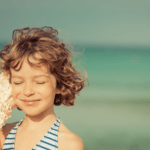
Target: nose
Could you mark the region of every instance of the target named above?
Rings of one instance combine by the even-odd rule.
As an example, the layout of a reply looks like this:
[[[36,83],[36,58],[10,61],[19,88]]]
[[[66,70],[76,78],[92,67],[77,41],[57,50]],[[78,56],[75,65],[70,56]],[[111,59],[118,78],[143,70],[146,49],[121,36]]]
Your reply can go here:
[[[30,83],[25,83],[23,90],[24,95],[28,97],[29,96],[34,94],[35,93],[34,86]]]

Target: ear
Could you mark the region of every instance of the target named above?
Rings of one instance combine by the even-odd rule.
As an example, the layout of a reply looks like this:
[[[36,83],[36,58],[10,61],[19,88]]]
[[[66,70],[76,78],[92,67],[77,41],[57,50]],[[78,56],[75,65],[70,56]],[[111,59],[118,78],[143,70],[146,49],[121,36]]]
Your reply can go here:
[[[56,94],[60,94],[62,92],[58,89],[56,89]]]

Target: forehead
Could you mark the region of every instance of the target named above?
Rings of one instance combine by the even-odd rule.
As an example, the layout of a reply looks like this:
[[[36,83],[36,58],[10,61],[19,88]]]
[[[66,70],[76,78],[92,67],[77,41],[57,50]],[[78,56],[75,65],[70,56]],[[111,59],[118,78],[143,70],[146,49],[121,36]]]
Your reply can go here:
[[[29,57],[29,61],[34,64],[37,64],[39,65],[37,66],[40,68],[35,68],[31,66],[27,60],[27,58],[24,58],[22,61],[22,66],[21,63],[15,68],[18,69],[19,69],[19,68],[21,64],[21,66],[20,70],[18,71],[13,70],[15,69],[10,68],[12,75],[18,73],[18,74],[21,73],[23,75],[30,74],[28,75],[33,74],[31,75],[38,74],[49,74],[49,71],[46,65],[42,64],[39,64],[37,63],[39,63],[37,59],[36,61],[33,57]],[[38,57],[40,56],[35,56]]]

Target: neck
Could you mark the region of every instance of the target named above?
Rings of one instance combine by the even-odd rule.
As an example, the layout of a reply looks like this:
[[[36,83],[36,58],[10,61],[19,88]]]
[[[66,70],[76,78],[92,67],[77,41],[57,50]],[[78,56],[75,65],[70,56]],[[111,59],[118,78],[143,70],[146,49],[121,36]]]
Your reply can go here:
[[[21,127],[25,129],[26,130],[31,131],[35,131],[40,129],[49,128],[53,125],[57,118],[54,112],[55,111],[51,111],[51,112],[44,113],[44,112],[35,116],[31,116],[26,114],[26,115],[21,125]]]

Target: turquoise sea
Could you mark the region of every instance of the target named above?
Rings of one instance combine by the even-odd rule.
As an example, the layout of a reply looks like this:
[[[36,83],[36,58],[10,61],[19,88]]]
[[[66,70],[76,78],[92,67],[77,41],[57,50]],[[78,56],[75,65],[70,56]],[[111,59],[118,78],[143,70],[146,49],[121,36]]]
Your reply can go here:
[[[75,45],[75,51],[79,52],[83,52],[82,55],[78,55],[78,57],[74,63],[76,67],[83,70],[83,75],[87,70],[88,76],[88,82],[86,82],[86,87],[81,91],[80,95],[76,97],[75,106],[71,107],[59,106],[55,107],[56,115],[60,117],[64,124],[72,131],[81,137],[83,141],[85,146],[85,150],[149,150],[150,144],[150,74],[150,47],[112,46],[102,45],[96,46],[88,44],[90,45]],[[14,122],[20,120],[24,117],[24,113],[15,109],[14,109],[12,113],[12,117],[7,120],[7,123]],[[2,49],[5,43],[0,43],[0,49]],[[86,70],[84,67],[85,64]],[[82,60],[84,63],[83,65]]]

